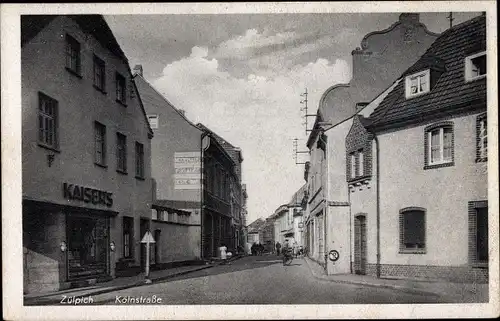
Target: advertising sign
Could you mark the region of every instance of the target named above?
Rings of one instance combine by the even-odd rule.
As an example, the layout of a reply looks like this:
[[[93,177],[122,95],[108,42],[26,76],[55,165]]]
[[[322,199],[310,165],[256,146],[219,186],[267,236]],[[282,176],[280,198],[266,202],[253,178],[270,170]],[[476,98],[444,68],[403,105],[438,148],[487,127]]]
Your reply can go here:
[[[174,156],[174,188],[178,190],[196,190],[200,189],[201,179],[201,152],[176,152]]]

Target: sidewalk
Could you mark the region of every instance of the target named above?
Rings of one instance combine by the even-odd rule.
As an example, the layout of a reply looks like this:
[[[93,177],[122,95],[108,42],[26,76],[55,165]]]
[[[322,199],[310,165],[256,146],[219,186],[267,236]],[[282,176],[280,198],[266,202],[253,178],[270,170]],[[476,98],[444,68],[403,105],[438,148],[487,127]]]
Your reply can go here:
[[[149,285],[145,281],[145,277],[143,273],[138,275],[129,277],[119,277],[107,282],[99,283],[93,286],[80,288],[74,288],[56,292],[28,294],[24,295],[24,305],[58,305],[63,297],[72,298],[86,297],[92,295],[96,295],[140,286]],[[183,275],[193,272],[217,266],[224,263],[216,260],[206,264],[207,265],[191,266],[184,266],[163,270],[151,271],[149,277],[153,284],[157,282]],[[243,256],[235,256],[228,261],[233,261],[242,257]]]
[[[457,303],[487,303],[489,294],[488,284],[473,284],[453,283],[440,280],[418,279],[413,279],[390,277],[382,277],[379,279],[375,277],[366,275],[346,274],[326,275],[323,267],[316,262],[307,257],[303,257],[316,279],[340,283],[353,284],[366,286],[387,288],[401,291],[411,293],[439,296],[450,302]]]

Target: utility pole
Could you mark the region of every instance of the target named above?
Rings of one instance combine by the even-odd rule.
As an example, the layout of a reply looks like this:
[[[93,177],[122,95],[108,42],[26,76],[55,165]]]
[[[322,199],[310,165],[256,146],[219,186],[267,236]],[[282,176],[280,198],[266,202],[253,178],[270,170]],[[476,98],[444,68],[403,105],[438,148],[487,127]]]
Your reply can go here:
[[[298,154],[305,154],[310,152],[308,151],[299,151],[298,148],[298,138],[294,138],[296,139],[293,139],[293,144],[294,150],[293,148],[294,154],[295,164],[305,164],[305,162],[298,162]]]
[[[299,102],[305,106],[301,108],[302,109],[300,110],[305,112],[304,118],[305,116],[305,123],[302,123],[305,125],[306,135],[307,136],[310,131],[313,131],[309,129],[308,128],[308,117],[316,117],[316,114],[308,114],[308,92],[306,87],[304,94],[303,92],[300,96],[304,98]]]
[[[450,27],[451,29],[453,25],[453,21],[454,19],[452,13],[453,12],[449,12],[449,16],[448,14],[447,19],[449,19]]]

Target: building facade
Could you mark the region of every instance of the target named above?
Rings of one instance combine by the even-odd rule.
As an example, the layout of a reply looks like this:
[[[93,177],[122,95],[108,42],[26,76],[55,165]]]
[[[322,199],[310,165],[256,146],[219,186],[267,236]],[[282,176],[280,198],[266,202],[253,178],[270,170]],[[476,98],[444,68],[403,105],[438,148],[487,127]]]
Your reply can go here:
[[[151,165],[155,186],[152,213],[151,231],[156,242],[151,248],[152,252],[150,256],[153,268],[159,268],[173,262],[196,260],[201,258],[201,162],[201,141],[203,132],[187,119],[182,111],[176,108],[144,78],[141,64],[134,67],[134,81],[139,91],[151,127],[155,135],[151,142]]]
[[[351,243],[354,251],[353,272],[361,274],[435,278],[457,281],[488,282],[487,118],[486,81],[486,17],[480,16],[447,30],[436,40],[419,60],[403,73],[398,82],[368,117],[356,117],[346,138],[346,174],[351,204],[353,233]]]
[[[22,82],[22,129],[24,292],[29,293],[59,290],[113,278],[123,270],[140,268],[141,259],[146,255],[140,248],[141,226],[149,224],[152,193],[150,160],[152,132],[132,78],[128,62],[103,17],[99,15],[53,16],[22,16],[21,62]]]
[[[371,32],[363,38],[360,48],[356,48],[352,53],[353,58],[352,79],[348,84],[339,84],[331,87],[323,95],[320,101],[315,123],[307,143],[310,153],[310,164],[307,172],[308,182],[306,220],[306,229],[308,237],[308,255],[324,266],[328,274],[341,273],[349,273],[351,269],[351,251],[350,232],[352,228],[349,196],[345,183],[345,138],[350,128],[353,116],[364,108],[370,102],[383,93],[402,73],[405,69],[419,58],[438,36],[428,31],[424,25],[419,22],[419,14],[401,14],[399,20],[386,30]],[[336,249],[340,255],[336,262],[328,260],[328,253]]]

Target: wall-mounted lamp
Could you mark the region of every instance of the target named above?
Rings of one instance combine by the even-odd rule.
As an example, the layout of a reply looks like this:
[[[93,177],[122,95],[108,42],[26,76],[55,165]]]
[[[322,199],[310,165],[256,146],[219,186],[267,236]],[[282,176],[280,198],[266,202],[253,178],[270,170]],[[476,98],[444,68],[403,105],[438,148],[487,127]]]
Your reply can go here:
[[[55,156],[55,154],[48,154],[47,157],[48,166],[51,167],[52,164],[54,160]]]
[[[113,253],[115,250],[115,248],[116,246],[114,241],[111,241],[110,244],[110,249]]]
[[[60,248],[62,252],[65,252],[67,249],[67,245],[65,241],[62,241],[60,245]]]

